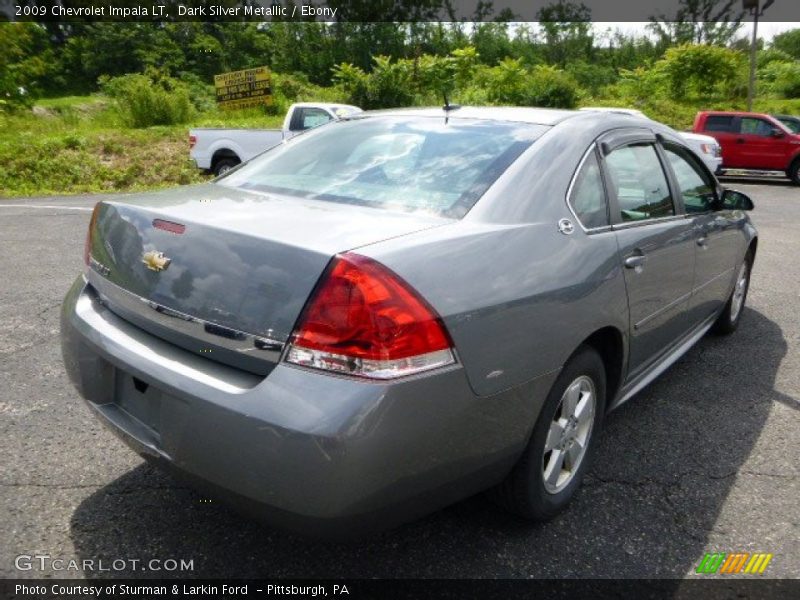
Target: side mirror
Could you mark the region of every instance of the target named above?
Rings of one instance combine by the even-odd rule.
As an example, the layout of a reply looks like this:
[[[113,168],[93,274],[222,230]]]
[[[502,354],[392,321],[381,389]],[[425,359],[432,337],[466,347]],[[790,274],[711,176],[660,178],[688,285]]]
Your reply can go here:
[[[739,191],[731,189],[725,189],[721,199],[721,208],[724,210],[737,210],[750,211],[754,209],[754,204],[751,198],[747,195]]]
[[[777,128],[773,128],[771,134],[772,137],[777,138],[781,138],[785,136],[785,133],[781,130]]]

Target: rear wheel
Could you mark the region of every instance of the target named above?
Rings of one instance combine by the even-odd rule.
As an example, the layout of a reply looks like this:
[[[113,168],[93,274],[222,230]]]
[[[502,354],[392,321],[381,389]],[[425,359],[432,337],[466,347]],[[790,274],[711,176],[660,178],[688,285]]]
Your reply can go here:
[[[604,365],[598,353],[588,346],[582,346],[565,365],[548,396],[537,421],[527,448],[507,479],[495,491],[495,497],[499,504],[511,512],[529,519],[544,520],[552,518],[565,508],[579,487],[597,443],[605,411],[606,380]]]
[[[749,287],[750,274],[752,263],[752,254],[748,252],[743,262],[738,269],[734,288],[722,312],[713,326],[713,332],[724,335],[732,333],[737,329],[744,307]]]
[[[224,174],[239,164],[240,162],[239,160],[232,158],[224,158],[217,161],[214,166],[213,170],[212,170],[215,176],[219,176]]]

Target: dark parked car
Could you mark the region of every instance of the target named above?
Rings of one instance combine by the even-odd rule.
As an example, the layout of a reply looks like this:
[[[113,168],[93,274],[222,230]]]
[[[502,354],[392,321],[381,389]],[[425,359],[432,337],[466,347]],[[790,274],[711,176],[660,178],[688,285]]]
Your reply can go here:
[[[758,238],[746,212],[753,204],[744,194],[724,189],[677,133],[662,125],[623,114],[524,109],[461,109],[367,113],[318,129],[271,150],[213,183],[103,201],[94,209],[86,243],[86,269],[66,296],[62,313],[63,356],[71,378],[97,416],[141,455],[183,474],[199,486],[274,523],[310,533],[361,533],[394,525],[488,488],[504,507],[527,518],[546,519],[562,510],[580,485],[608,412],[624,403],[667,368],[710,329],[730,334],[740,322]]]
[[[694,122],[693,131],[714,137],[722,147],[723,160],[722,169],[769,171],[782,172],[796,184],[800,184],[800,135],[795,132],[785,123],[773,116],[757,113],[708,111],[698,112]]]
[[[775,118],[785,125],[792,133],[796,134],[800,134],[800,117],[793,116],[787,115],[773,115],[774,119]]]

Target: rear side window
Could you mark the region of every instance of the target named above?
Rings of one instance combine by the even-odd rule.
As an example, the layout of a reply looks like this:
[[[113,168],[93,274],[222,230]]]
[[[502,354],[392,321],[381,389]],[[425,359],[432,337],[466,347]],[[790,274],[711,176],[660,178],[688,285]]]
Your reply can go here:
[[[705,126],[705,131],[729,132],[733,131],[733,116],[715,115],[711,115],[706,117]]]
[[[716,196],[714,181],[710,176],[687,151],[679,147],[665,146],[665,152],[677,180],[684,202],[686,213],[701,213],[712,210]]]
[[[578,218],[585,228],[589,229],[601,227],[608,225],[609,221],[605,191],[596,154],[592,152],[584,162],[574,181],[569,198],[569,203]]]
[[[640,221],[668,217],[676,214],[666,177],[654,146],[650,144],[636,144],[617,149],[607,156],[606,160],[611,187],[617,198],[620,211],[620,217],[623,222]]]

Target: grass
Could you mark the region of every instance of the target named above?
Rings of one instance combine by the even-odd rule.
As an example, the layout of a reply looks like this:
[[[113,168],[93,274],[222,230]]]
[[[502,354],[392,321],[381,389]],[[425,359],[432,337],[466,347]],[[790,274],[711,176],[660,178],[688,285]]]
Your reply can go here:
[[[35,195],[48,195],[147,190],[199,182],[209,179],[189,160],[188,131],[189,127],[281,127],[283,117],[264,115],[257,110],[224,113],[215,110],[197,115],[190,124],[136,129],[126,128],[108,100],[101,96],[70,96],[39,100],[31,111],[8,115],[0,114],[0,198]]]

